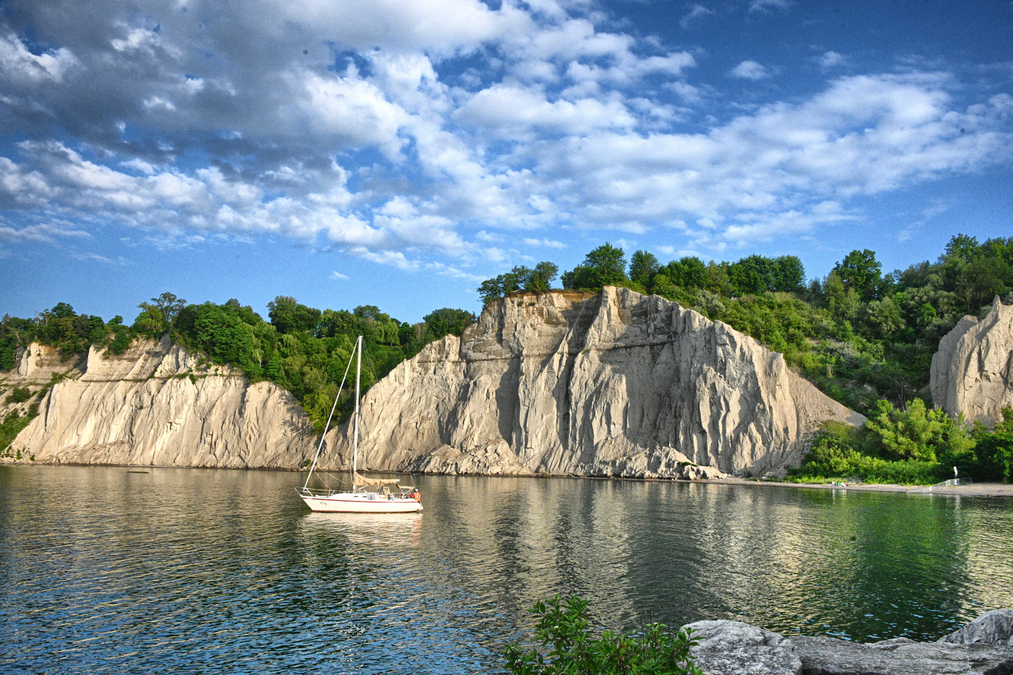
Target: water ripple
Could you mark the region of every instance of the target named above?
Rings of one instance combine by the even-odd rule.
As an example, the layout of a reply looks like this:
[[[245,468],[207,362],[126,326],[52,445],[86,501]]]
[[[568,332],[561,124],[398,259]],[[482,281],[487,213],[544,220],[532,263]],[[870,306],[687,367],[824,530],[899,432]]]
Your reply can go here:
[[[589,598],[597,623],[629,630],[656,619],[674,625],[705,618],[736,618],[788,634],[825,634],[864,640],[901,636],[931,640],[988,609],[1013,605],[1013,507],[1006,501],[655,482],[442,477],[418,478],[427,503],[425,513],[371,517],[308,513],[292,491],[300,477],[284,473],[153,469],[146,475],[115,468],[0,467],[0,670],[40,673],[229,672],[481,673],[496,670],[504,645],[530,635],[529,606],[537,599],[558,592]]]

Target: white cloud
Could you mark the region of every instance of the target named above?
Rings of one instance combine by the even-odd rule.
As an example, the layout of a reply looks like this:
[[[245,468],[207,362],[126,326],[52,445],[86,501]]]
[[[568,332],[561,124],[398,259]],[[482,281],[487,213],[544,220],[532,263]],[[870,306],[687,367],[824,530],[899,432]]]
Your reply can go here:
[[[727,227],[721,234],[722,239],[739,245],[759,241],[770,241],[779,236],[808,233],[820,226],[832,225],[857,219],[856,215],[844,211],[837,201],[824,201],[802,210],[791,210],[775,213],[746,213],[737,218],[738,222]]]
[[[729,76],[756,81],[768,78],[770,75],[768,70],[762,65],[755,61],[747,60],[740,63],[729,72]]]
[[[0,223],[0,241],[11,243],[20,243],[29,242],[50,244],[55,242],[57,237],[86,238],[91,237],[90,233],[82,230],[68,229],[50,224],[43,224],[14,227]]]
[[[539,92],[514,86],[498,84],[475,95],[459,112],[458,118],[464,122],[506,135],[517,134],[527,129],[538,128],[550,131],[571,134],[586,133],[596,128],[629,127],[635,123],[635,119],[619,101],[603,103],[591,98],[585,98],[573,102],[565,100],[549,101]]]
[[[420,261],[407,259],[404,254],[398,251],[372,251],[363,247],[351,247],[345,251],[350,254],[370,261],[378,264],[390,266],[403,270],[418,270],[421,266]]]
[[[44,82],[57,83],[62,81],[66,72],[78,64],[78,60],[70,50],[62,48],[37,55],[29,51],[21,40],[15,35],[9,33],[0,37],[0,82],[6,81],[16,84],[40,84]]]
[[[566,248],[566,244],[560,241],[547,239],[524,238],[524,243],[529,246],[536,247],[559,249]]]
[[[398,160],[403,141],[398,135],[399,127],[407,121],[407,113],[399,107],[390,103],[382,92],[373,84],[359,78],[352,73],[337,77],[323,76],[310,72],[293,75],[298,78],[298,86],[294,82],[292,87],[301,86],[306,96],[295,103],[290,122],[290,128],[294,134],[298,125],[306,124],[321,141],[326,138],[344,140],[352,147],[376,145],[392,160]]]
[[[684,29],[688,29],[690,24],[696,19],[705,16],[715,14],[715,11],[698,4],[694,4],[690,9],[680,20],[680,26]]]
[[[831,69],[845,64],[846,60],[844,56],[834,51],[827,51],[818,57],[818,62],[823,69]]]
[[[330,279],[339,280],[350,280],[350,277],[347,275],[336,271],[332,271],[329,276]]]
[[[477,283],[485,280],[486,277],[465,272],[456,267],[437,262],[433,262],[425,265],[425,269],[441,276]]]
[[[56,230],[32,229],[52,214],[74,224],[68,233],[111,223],[140,228],[166,245],[211,245],[215,235],[278,235],[305,242],[322,239],[379,264],[453,275],[479,260],[503,262],[525,254],[510,246],[561,248],[568,240],[565,228],[600,228],[643,235],[656,228],[672,228],[679,237],[694,236],[715,249],[852,218],[848,200],[1011,161],[1011,96],[982,99],[975,84],[906,64],[906,74],[841,77],[817,92],[793,91],[778,102],[774,88],[750,87],[748,101],[727,101],[728,80],[709,82],[693,68],[710,54],[691,45],[672,50],[673,34],[646,36],[583,2],[501,3],[495,10],[481,0],[350,0],[343,2],[253,0],[243,11],[225,9],[220,23],[199,24],[192,12],[167,13],[159,22],[95,8],[93,24],[60,24],[65,45],[33,54],[24,35],[0,35],[0,119],[13,126],[0,150],[0,208],[27,218],[3,230],[4,241],[60,241]],[[779,70],[748,59],[726,74],[756,82]],[[699,25],[716,10],[695,3],[680,8],[682,27]],[[751,0],[752,13],[789,9],[787,0]],[[825,69],[849,65],[839,52],[810,55]],[[444,268],[426,267],[435,255],[449,257]],[[754,25],[780,17],[749,16]]]
[[[789,9],[794,3],[790,0],[750,0],[750,4],[749,11],[754,12],[765,12],[772,9],[785,10]]]
[[[106,265],[121,266],[127,266],[131,263],[122,257],[118,257],[113,259],[94,253],[87,253],[75,252],[69,254],[71,258],[84,262],[94,262]]]

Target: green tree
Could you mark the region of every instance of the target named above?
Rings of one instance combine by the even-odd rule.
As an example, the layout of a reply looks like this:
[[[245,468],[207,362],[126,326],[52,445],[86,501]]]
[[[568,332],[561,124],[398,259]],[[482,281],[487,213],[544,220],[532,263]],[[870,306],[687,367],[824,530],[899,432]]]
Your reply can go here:
[[[708,279],[708,267],[697,257],[688,256],[669,262],[665,268],[665,273],[674,285],[687,289],[697,289],[707,287]]]
[[[959,260],[965,263],[969,262],[979,254],[981,249],[975,237],[963,234],[957,234],[952,237],[945,247],[945,258],[951,258]]]
[[[1013,269],[1000,258],[982,255],[975,258],[965,265],[958,278],[956,286],[956,293],[965,301],[967,309],[972,312],[976,312],[981,306],[991,303],[995,296],[1001,296],[1008,292],[1013,281]]]
[[[558,274],[558,266],[548,261],[544,261],[537,264],[534,269],[529,271],[526,278],[522,281],[523,289],[528,292],[543,293],[550,290],[552,282]]]
[[[916,398],[907,403],[903,409],[896,409],[888,401],[880,400],[876,404],[868,417],[865,428],[871,437],[872,447],[880,452],[883,457],[890,459],[911,459],[933,462],[937,460],[937,451],[945,450],[954,422],[940,409],[929,409],[921,399]]]
[[[881,271],[881,264],[876,260],[875,253],[867,248],[861,251],[853,250],[838,264],[834,268],[846,288],[855,290],[861,300],[867,302],[878,297],[882,280]]]
[[[423,320],[433,341],[449,334],[460,337],[466,327],[474,323],[476,317],[473,313],[460,309],[443,308],[426,315]]]
[[[730,296],[734,292],[734,288],[730,281],[729,270],[730,265],[726,262],[715,263],[712,259],[705,268],[705,280],[703,288],[708,291],[717,295]]]
[[[615,247],[608,242],[592,250],[586,255],[584,264],[596,272],[600,286],[620,284],[628,279],[626,275],[626,261],[624,252],[622,248]]]
[[[166,329],[172,326],[173,321],[178,314],[187,304],[185,299],[179,298],[171,292],[164,292],[157,298],[152,298],[152,303],[160,309],[166,323]]]
[[[770,290],[774,287],[774,273],[772,261],[768,258],[757,255],[751,255],[730,265],[728,269],[729,279],[738,294],[755,294]]]
[[[268,303],[270,321],[281,334],[310,331],[315,329],[321,317],[322,311],[299,304],[294,297],[286,296],[277,296],[274,300]]]
[[[774,259],[772,273],[772,285],[770,290],[778,292],[791,292],[796,293],[802,291],[805,283],[805,270],[801,260],[797,256],[786,255]]]
[[[626,275],[626,261],[623,249],[616,247],[607,242],[586,254],[583,264],[564,274],[562,280],[564,288],[577,290],[581,289],[592,290],[598,290],[607,285],[621,285],[629,280]]]
[[[661,270],[661,266],[657,258],[652,253],[642,250],[638,250],[631,255],[629,276],[631,280],[645,287],[650,287],[656,274]]]
[[[254,341],[253,331],[234,314],[217,305],[208,302],[201,305],[189,305],[180,312],[177,318],[177,330],[189,345],[204,352],[214,363],[235,365],[249,373],[256,373],[260,369],[253,361]]]
[[[551,289],[551,285],[558,273],[558,267],[553,263],[544,261],[537,264],[533,270],[523,266],[516,266],[509,272],[484,281],[479,285],[478,292],[484,305],[512,293],[522,290],[527,292],[542,293]]]
[[[162,335],[165,331],[168,325],[162,310],[156,305],[146,302],[142,302],[137,306],[141,311],[135,319],[133,325],[134,330],[139,333],[148,335],[156,338]]]

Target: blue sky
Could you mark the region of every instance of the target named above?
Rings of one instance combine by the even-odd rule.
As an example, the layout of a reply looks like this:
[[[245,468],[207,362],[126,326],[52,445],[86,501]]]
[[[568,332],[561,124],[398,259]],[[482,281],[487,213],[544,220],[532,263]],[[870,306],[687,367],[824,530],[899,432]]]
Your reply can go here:
[[[723,2],[398,0],[251,0],[247,2],[144,2],[1,0],[0,5],[0,312],[27,318],[64,300],[80,312],[133,320],[137,304],[167,290],[192,302],[238,300],[266,316],[266,303],[280,294],[321,309],[373,304],[400,320],[415,322],[440,306],[478,310],[477,284],[514,266],[549,260],[568,270],[604,241],[653,252],[663,262],[685,255],[730,262],[747,255],[798,255],[811,278],[823,276],[852,249],[872,248],[887,271],[936,257],[958,231],[984,238],[1013,235],[1013,2],[728,0]]]

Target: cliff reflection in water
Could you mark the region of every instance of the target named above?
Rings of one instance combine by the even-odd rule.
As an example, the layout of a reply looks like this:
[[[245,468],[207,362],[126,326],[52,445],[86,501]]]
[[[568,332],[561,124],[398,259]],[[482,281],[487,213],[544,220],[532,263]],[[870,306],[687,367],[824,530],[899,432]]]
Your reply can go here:
[[[654,619],[673,625],[705,618],[735,618],[785,633],[830,634],[864,640],[890,637],[935,638],[988,609],[1013,605],[1013,502],[995,500],[685,483],[516,478],[418,477],[427,510],[420,515],[359,517],[308,513],[293,491],[301,476],[287,473],[154,469],[139,475],[122,468],[0,467],[0,669],[58,670],[63,673],[132,670],[270,671],[295,665],[306,671],[473,673],[494,670],[504,644],[531,635],[527,610],[535,600],[558,592],[586,597],[599,624],[629,630]]]

